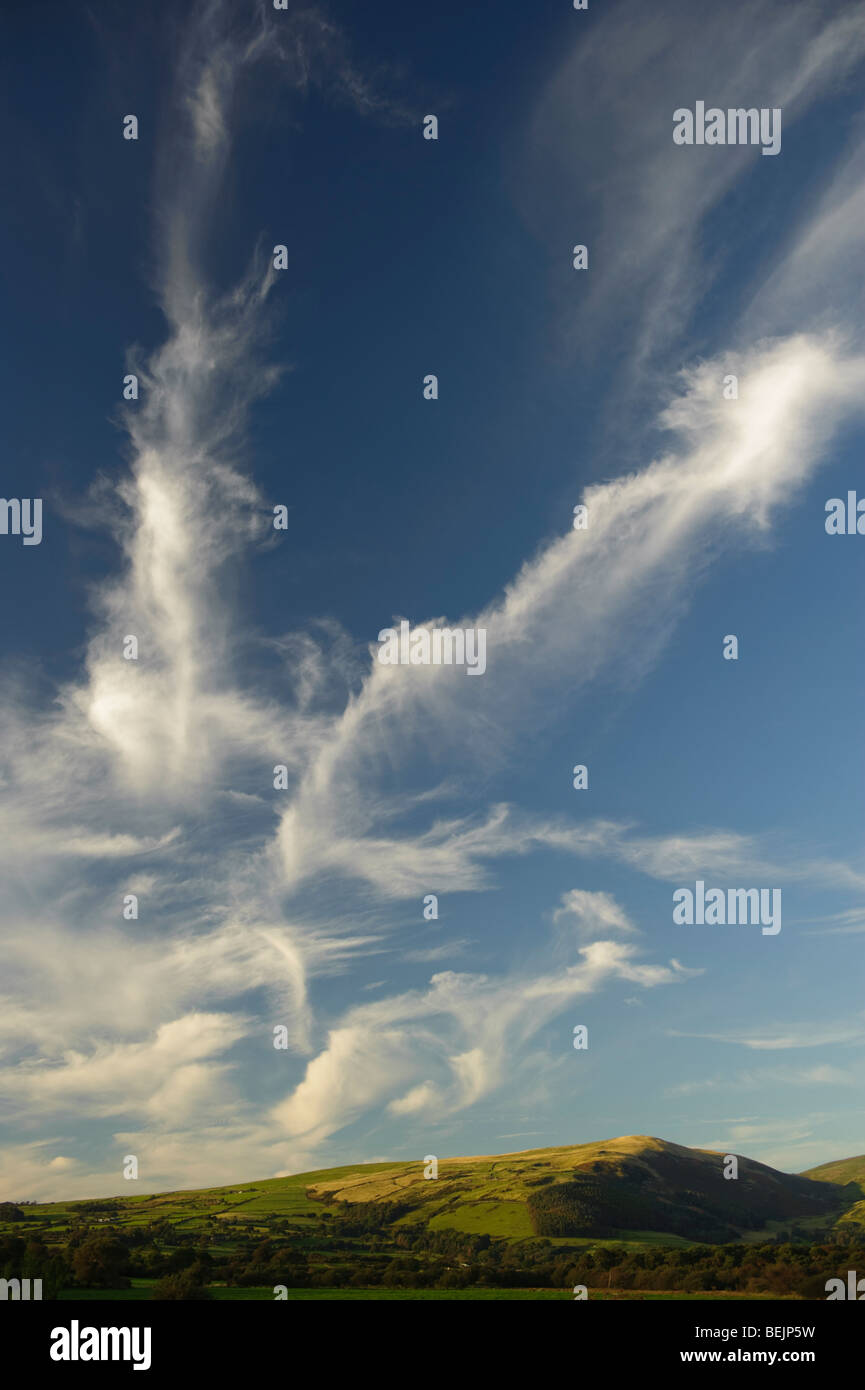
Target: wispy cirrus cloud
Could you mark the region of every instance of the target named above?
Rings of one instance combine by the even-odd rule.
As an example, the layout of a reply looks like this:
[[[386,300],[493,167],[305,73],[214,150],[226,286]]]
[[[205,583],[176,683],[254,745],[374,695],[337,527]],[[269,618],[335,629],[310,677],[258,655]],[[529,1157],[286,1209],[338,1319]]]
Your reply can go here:
[[[364,879],[385,895],[397,897],[416,891],[421,874],[458,888],[484,879],[472,861],[507,836],[506,817],[497,809],[485,825],[441,822],[413,836],[393,832],[388,823],[394,811],[378,788],[395,764],[410,771],[433,753],[465,767],[510,756],[516,734],[567,680],[572,694],[605,674],[614,660],[619,680],[636,681],[654,663],[711,560],[728,546],[760,534],[814,473],[842,422],[861,416],[865,389],[865,356],[848,353],[838,335],[820,338],[804,334],[759,345],[736,357],[743,390],[732,411],[719,388],[728,364],[723,358],[684,371],[682,392],[663,411],[662,422],[676,442],[669,452],[628,477],[592,487],[584,494],[593,522],[586,532],[571,531],[543,547],[491,606],[458,622],[487,629],[488,680],[466,682],[458,668],[372,665],[363,685],[299,779],[296,795],[282,815],[278,841],[287,885],[322,870]],[[648,864],[676,844],[673,837],[642,846]]]
[[[865,1020],[854,1020],[843,1023],[818,1023],[806,1022],[795,1028],[783,1024],[750,1030],[737,1029],[719,1033],[680,1033],[673,1030],[673,1036],[698,1037],[714,1042],[733,1044],[757,1051],[770,1051],[853,1044],[865,1041]]]
[[[861,1077],[850,1069],[827,1064],[798,1068],[769,1068],[739,1072],[732,1075],[721,1075],[680,1083],[666,1089],[664,1094],[670,1097],[700,1095],[710,1092],[729,1090],[739,1093],[748,1090],[763,1091],[777,1084],[788,1086],[826,1086],[855,1087],[861,1085]]]
[[[716,10],[676,0],[659,10],[620,2],[567,54],[538,100],[516,165],[515,196],[536,234],[547,242],[573,227],[594,247],[590,280],[573,313],[567,242],[550,247],[565,321],[562,332],[572,346],[581,340],[593,354],[614,336],[626,346],[630,379],[646,377],[656,389],[670,351],[679,345],[694,313],[740,245],[738,236],[719,246],[704,234],[711,218],[723,218],[725,200],[754,170],[767,179],[766,161],[751,147],[727,147],[721,160],[710,156],[718,152],[678,147],[672,141],[672,113],[702,94],[708,106],[782,108],[784,142],[799,139],[798,121],[818,103],[853,82],[865,55],[865,20],[858,6],[755,0]],[[791,236],[793,263],[772,269],[766,296],[774,302],[773,330],[763,325],[759,335],[802,328],[804,308],[826,310],[810,264],[808,277],[798,276],[811,252],[816,257],[817,282],[833,263],[837,244],[815,234],[814,224],[803,234],[798,226]],[[846,189],[844,221],[852,234],[857,200],[861,199],[861,166],[855,184],[839,177],[837,190]],[[784,233],[773,230],[763,239],[760,274]],[[607,139],[586,139],[586,132],[602,130],[617,153],[611,163]],[[580,178],[573,178],[574,151],[579,151]],[[799,312],[790,319],[791,297]],[[843,236],[850,255],[854,239]]]

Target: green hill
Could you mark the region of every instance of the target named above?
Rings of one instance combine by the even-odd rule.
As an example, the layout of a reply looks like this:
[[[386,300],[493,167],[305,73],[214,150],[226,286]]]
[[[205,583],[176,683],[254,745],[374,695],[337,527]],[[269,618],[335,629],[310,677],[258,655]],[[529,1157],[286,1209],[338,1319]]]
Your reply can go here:
[[[533,1237],[711,1243],[753,1239],[755,1235],[800,1226],[803,1232],[865,1223],[865,1185],[860,1189],[854,1174],[865,1176],[865,1158],[825,1165],[804,1175],[786,1174],[739,1156],[737,1179],[724,1179],[724,1154],[682,1146],[648,1136],[626,1136],[600,1142],[495,1155],[439,1159],[437,1179],[425,1178],[423,1160],[355,1165],[225,1187],[22,1207],[24,1222],[60,1232],[76,1221],[110,1224],[118,1228],[166,1222],[179,1232],[207,1234],[214,1243],[240,1229],[308,1233],[332,1223],[336,1226],[426,1227],[430,1232],[450,1230],[517,1241]]]
[[[733,1241],[772,1222],[809,1221],[830,1225],[845,1204],[846,1193],[832,1183],[784,1173],[739,1156],[737,1179],[725,1179],[722,1153],[688,1148],[648,1136],[627,1136],[600,1143],[440,1161],[437,1180],[424,1179],[422,1163],[405,1164],[372,1172],[359,1169],[337,1182],[326,1180],[310,1184],[309,1196],[332,1205],[389,1204],[398,1222],[424,1221],[431,1227],[495,1234],[614,1238],[637,1232],[665,1234],[698,1241]]]
[[[836,1223],[838,1229],[851,1235],[861,1234],[865,1225],[865,1163],[865,1154],[852,1158],[830,1162],[806,1171],[802,1176],[818,1181],[841,1186],[844,1190],[847,1208]]]
[[[865,1197],[865,1154],[851,1158],[832,1161],[804,1171],[801,1176],[815,1180],[830,1182],[842,1185],[854,1183],[860,1187],[863,1197]]]

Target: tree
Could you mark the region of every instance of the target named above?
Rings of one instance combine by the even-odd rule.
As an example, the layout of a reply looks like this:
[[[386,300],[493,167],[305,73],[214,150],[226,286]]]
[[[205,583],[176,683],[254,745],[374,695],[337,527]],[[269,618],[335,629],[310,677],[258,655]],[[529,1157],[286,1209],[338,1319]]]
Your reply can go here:
[[[130,1280],[125,1277],[129,1262],[128,1252],[124,1244],[115,1235],[89,1235],[72,1254],[72,1272],[77,1283],[85,1287],[108,1288],[130,1288]]]
[[[205,1275],[200,1264],[195,1264],[180,1272],[163,1276],[153,1287],[151,1298],[156,1300],[191,1301],[209,1300],[213,1296],[204,1283]]]

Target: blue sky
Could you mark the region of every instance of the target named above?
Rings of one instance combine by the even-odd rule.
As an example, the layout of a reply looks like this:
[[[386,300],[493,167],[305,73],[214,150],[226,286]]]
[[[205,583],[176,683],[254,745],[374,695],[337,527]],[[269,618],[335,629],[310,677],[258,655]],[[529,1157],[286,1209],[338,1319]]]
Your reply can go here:
[[[42,544],[0,535],[0,611],[4,631],[0,803],[8,870],[0,896],[4,967],[0,1027],[0,1174],[6,1196],[54,1198],[123,1190],[123,1156],[138,1156],[141,1190],[216,1183],[378,1158],[504,1151],[640,1133],[751,1156],[792,1170],[863,1151],[862,537],[826,535],[825,502],[865,485],[862,468],[865,18],[857,5],[745,0],[732,4],[436,6],[422,21],[403,5],[184,4],[16,7],[2,17],[6,211],[3,234],[5,498],[43,498]],[[486,629],[487,671],[380,665],[376,634],[399,619]],[[696,104],[782,109],[782,150],[674,145],[673,111]],[[671,894],[699,879],[716,888],[781,888],[783,927],[675,925]],[[121,399],[125,373],[140,375],[139,400]],[[724,635],[739,636],[739,660],[722,659]],[[573,245],[589,247],[589,270],[573,270]],[[589,789],[573,790],[574,764],[589,766]],[[422,139],[426,114],[439,115],[439,140]],[[138,661],[122,659],[125,635],[139,637]],[[121,138],[126,114],[139,117],[139,139]],[[138,920],[122,919],[124,895],[138,896]],[[423,399],[426,374],[439,376],[439,400]],[[424,895],[438,895],[438,920],[423,919]],[[288,247],[288,269],[272,269],[274,245]]]

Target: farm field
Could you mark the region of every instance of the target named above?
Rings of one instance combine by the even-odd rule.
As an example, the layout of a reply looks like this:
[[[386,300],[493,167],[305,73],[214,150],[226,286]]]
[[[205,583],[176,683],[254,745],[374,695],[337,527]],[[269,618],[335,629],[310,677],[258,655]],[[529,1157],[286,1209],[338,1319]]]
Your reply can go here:
[[[541,1288],[511,1289],[418,1290],[408,1289],[300,1289],[288,1289],[286,1301],[574,1301],[572,1291]],[[678,1291],[650,1292],[624,1290],[590,1290],[589,1301],[625,1302],[630,1301],[742,1301],[747,1296],[720,1292],[686,1292]],[[63,1290],[58,1300],[68,1302],[150,1301],[154,1280],[135,1280],[130,1290]],[[271,1287],[230,1288],[211,1285],[210,1294],[215,1301],[275,1301]],[[771,1299],[773,1295],[748,1295],[748,1300]]]

